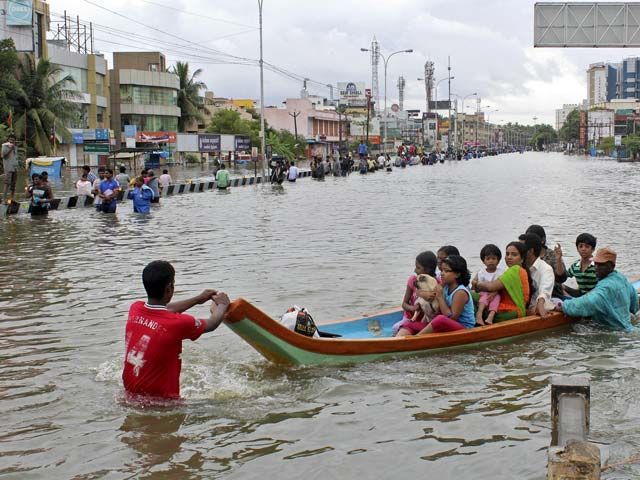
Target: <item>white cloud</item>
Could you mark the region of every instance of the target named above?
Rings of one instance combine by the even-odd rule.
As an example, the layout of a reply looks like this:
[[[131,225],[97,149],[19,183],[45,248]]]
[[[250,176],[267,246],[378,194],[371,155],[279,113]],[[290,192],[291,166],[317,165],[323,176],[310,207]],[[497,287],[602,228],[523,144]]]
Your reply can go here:
[[[421,108],[424,104],[424,84],[415,80],[422,76],[424,63],[428,58],[436,63],[436,80],[446,77],[447,55],[451,56],[453,80],[452,91],[461,95],[477,91],[485,104],[501,110],[491,117],[532,124],[532,116],[553,124],[554,110],[564,103],[576,103],[586,96],[586,69],[589,63],[602,60],[620,60],[622,53],[614,50],[568,50],[532,49],[533,5],[529,0],[397,0],[326,0],[320,1],[264,0],[264,33],[265,59],[298,75],[331,84],[346,80],[362,80],[371,83],[369,55],[360,51],[360,47],[368,47],[375,33],[385,53],[412,47],[415,53],[396,55],[388,64],[388,103],[397,102],[397,77],[403,75],[407,83],[405,94],[405,108]],[[154,38],[159,50],[165,51],[170,62],[186,58],[194,68],[204,68],[203,79],[217,94],[224,96],[257,98],[259,94],[259,76],[257,67],[214,64],[197,56],[212,57],[214,53],[197,51],[192,47],[176,47],[169,44],[194,42],[235,55],[254,59],[258,57],[258,30],[246,31],[258,22],[257,0],[185,0],[113,0],[101,5],[164,31],[164,34],[107,12],[82,0],[51,0],[51,11],[80,15],[82,19]],[[303,82],[267,72],[265,90],[268,104],[278,104],[287,97],[298,96]],[[133,50],[108,41],[137,45],[135,38],[123,39],[98,31],[96,45],[102,51]],[[328,96],[328,89],[312,84],[311,91]],[[381,97],[384,85],[382,65],[379,72]],[[446,81],[440,87],[439,98],[446,97]],[[185,14],[181,11],[196,12],[199,16]]]

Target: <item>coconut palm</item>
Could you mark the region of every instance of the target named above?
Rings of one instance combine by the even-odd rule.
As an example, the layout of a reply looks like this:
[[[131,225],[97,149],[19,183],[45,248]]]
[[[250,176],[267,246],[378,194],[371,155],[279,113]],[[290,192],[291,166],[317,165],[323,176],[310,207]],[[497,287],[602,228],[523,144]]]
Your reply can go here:
[[[32,57],[26,55],[19,64],[18,77],[21,87],[21,91],[15,99],[15,112],[13,127],[17,138],[27,138],[27,154],[50,155],[52,150],[50,135],[54,134],[58,138],[70,140],[71,135],[65,125],[72,121],[78,115],[78,106],[70,100],[75,98],[78,94],[67,87],[76,83],[70,75],[62,76],[62,69],[46,60],[41,58],[36,65]]]
[[[197,77],[202,73],[202,69],[197,69],[190,76],[189,66],[189,62],[182,62],[178,61],[171,71],[178,76],[180,85],[177,101],[177,105],[181,110],[181,116],[179,120],[179,131],[182,132],[187,125],[193,121],[203,121],[202,109],[199,97],[200,90],[208,88],[204,82],[197,80]]]

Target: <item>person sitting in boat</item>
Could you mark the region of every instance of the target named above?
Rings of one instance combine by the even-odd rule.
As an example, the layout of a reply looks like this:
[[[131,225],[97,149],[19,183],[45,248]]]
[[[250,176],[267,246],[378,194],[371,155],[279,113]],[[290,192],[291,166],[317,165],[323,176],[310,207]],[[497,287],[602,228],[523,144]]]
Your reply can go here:
[[[525,264],[527,250],[523,242],[515,241],[508,244],[505,250],[505,261],[507,269],[499,278],[490,282],[482,282],[474,280],[472,284],[474,290],[478,292],[499,292],[501,300],[493,323],[526,316],[526,311],[532,289],[532,283],[530,274]]]
[[[480,257],[485,267],[477,272],[475,279],[482,282],[491,282],[500,276],[503,272],[503,268],[498,266],[501,260],[502,256],[500,248],[493,244],[487,244],[480,250]],[[476,315],[476,322],[479,326],[492,324],[500,303],[500,295],[496,292],[481,292],[479,296],[478,307]]]
[[[566,269],[562,261],[562,258],[558,259],[556,249],[547,248],[546,230],[540,225],[534,224],[529,226],[525,232],[525,235],[532,233],[539,236],[542,242],[541,258],[554,269],[555,281],[552,293],[553,297],[561,298],[563,295],[563,284],[567,279]]]
[[[571,265],[566,271],[568,277],[576,278],[575,279],[579,289],[575,289],[564,285],[564,293],[569,297],[579,297],[589,292],[596,286],[597,278],[593,261],[593,254],[595,250],[597,242],[596,237],[588,233],[582,233],[576,237],[576,246],[580,259]],[[564,269],[564,264],[562,261],[562,250],[559,244],[555,249],[556,257],[560,266]]]
[[[460,255],[459,251],[456,246],[449,245],[445,245],[440,248],[437,252],[437,273],[436,277],[439,283],[441,283],[441,268],[443,260],[448,256],[453,255]]]
[[[426,324],[421,317],[414,319],[414,314],[418,311],[419,307],[416,302],[419,294],[417,283],[417,275],[429,275],[435,278],[437,259],[435,254],[430,251],[424,251],[417,256],[415,260],[415,275],[411,275],[408,279],[402,305],[404,312],[403,319],[396,325],[394,325],[394,330],[397,330],[396,336],[407,336],[416,334],[424,328]],[[420,297],[428,301],[435,299],[435,292],[431,292]]]
[[[606,247],[598,250],[594,257],[594,265],[598,281],[595,287],[588,293],[578,298],[566,300],[554,309],[572,317],[587,317],[604,326],[615,329],[629,331],[634,330],[631,320],[631,314],[637,313],[639,309],[638,294],[629,281],[615,269],[617,257],[616,252]]]
[[[436,296],[441,314],[436,316],[419,334],[446,332],[473,328],[475,324],[475,317],[472,296],[468,287],[471,277],[466,260],[458,255],[450,255],[443,260],[441,269],[442,279],[442,286],[438,285],[436,289]]]
[[[525,263],[530,273],[534,290],[531,296],[530,303],[528,310],[528,315],[537,315],[544,317],[555,308],[555,304],[552,300],[554,285],[554,272],[552,267],[541,258],[542,248],[543,244],[541,238],[537,235],[532,233],[524,234],[524,243],[526,251]]]

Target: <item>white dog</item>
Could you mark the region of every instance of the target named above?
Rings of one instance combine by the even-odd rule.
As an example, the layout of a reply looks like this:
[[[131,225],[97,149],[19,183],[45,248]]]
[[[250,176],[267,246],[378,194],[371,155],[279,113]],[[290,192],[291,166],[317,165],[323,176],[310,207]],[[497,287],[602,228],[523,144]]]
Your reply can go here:
[[[416,298],[416,305],[419,307],[414,314],[412,321],[418,321],[419,314],[422,312],[424,314],[423,323],[428,324],[439,312],[439,302],[435,299],[431,301],[428,301],[420,297]],[[426,274],[417,275],[416,284],[417,289],[429,292],[435,292],[437,286],[437,282],[435,278]]]

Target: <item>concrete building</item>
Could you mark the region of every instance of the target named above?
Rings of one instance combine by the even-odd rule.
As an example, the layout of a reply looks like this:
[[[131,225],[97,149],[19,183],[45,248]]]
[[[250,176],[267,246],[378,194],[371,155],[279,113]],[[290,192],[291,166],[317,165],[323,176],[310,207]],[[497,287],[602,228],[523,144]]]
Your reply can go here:
[[[605,102],[615,98],[622,98],[618,89],[618,65],[600,62],[590,65],[587,71],[587,101],[590,106],[599,103]]]
[[[560,109],[556,109],[555,114],[555,127],[556,131],[560,130],[564,124],[568,115],[574,110],[579,109],[579,104],[563,104],[563,107]]]
[[[295,134],[297,129],[297,134],[305,138],[309,146],[307,152],[308,156],[325,156],[337,151],[340,138],[346,140],[349,134],[345,117],[337,113],[333,107],[326,107],[320,97],[311,97],[304,98],[291,98],[286,100],[283,107],[265,107],[265,119],[271,127],[277,130],[283,129]]]
[[[484,112],[480,112],[472,114],[458,113],[458,128],[460,139],[465,146],[486,146],[490,143],[490,131],[493,126],[485,122]]]
[[[33,2],[23,2],[15,0],[0,0],[0,39],[12,38],[18,51],[31,54],[37,59],[42,58],[47,58],[47,46],[46,35],[49,28],[50,21],[49,4],[40,0],[33,0]]]
[[[201,112],[203,116],[203,121],[192,121],[185,126],[185,133],[205,133],[206,130],[213,116],[221,110],[232,110],[237,112],[242,120],[252,120],[251,114],[247,112],[247,108],[255,108],[255,103],[251,100],[235,100],[222,97],[216,97],[214,92],[206,91],[204,95],[200,97],[200,102]]]
[[[48,59],[62,70],[61,77],[70,76],[74,79],[75,85],[69,83],[68,88],[76,92],[77,97],[70,100],[79,104],[80,113],[76,121],[67,127],[84,129],[109,128],[110,124],[109,105],[109,84],[107,60],[100,54],[82,54],[70,51],[62,44],[56,41],[48,41]]]
[[[178,120],[180,116],[180,109],[177,105],[177,100],[179,88],[179,79],[175,74],[167,72],[164,54],[157,52],[113,52],[113,68],[110,72],[111,98],[111,127],[116,133],[116,137],[123,139],[125,125],[134,125],[139,133],[170,132],[175,133],[178,129]]]

